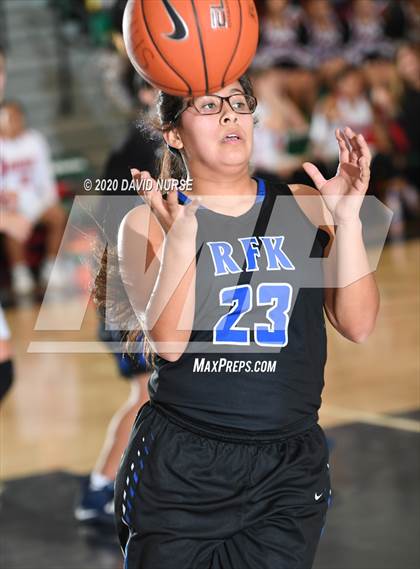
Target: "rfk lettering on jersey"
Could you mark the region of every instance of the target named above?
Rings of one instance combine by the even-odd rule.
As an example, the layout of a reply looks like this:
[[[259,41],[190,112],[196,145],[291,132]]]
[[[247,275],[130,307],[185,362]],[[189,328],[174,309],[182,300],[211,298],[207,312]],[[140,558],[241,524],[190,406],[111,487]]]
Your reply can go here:
[[[245,270],[248,272],[259,271],[262,264],[267,271],[295,270],[295,267],[289,257],[284,250],[284,236],[262,236],[260,237],[253,236],[240,238],[238,240],[245,254],[246,265]],[[233,258],[233,248],[230,242],[224,241],[213,241],[206,243],[210,250],[214,266],[214,276],[220,276],[242,272],[242,266]]]

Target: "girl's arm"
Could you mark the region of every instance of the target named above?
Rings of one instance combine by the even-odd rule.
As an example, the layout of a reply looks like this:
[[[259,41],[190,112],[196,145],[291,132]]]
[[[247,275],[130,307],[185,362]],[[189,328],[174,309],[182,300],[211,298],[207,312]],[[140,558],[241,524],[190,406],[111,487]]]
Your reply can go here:
[[[355,342],[362,342],[370,335],[374,328],[379,308],[379,294],[374,275],[370,268],[362,236],[362,226],[359,215],[360,210],[369,182],[370,152],[362,135],[357,135],[347,127],[343,133],[337,130],[336,135],[340,150],[340,162],[337,175],[330,180],[326,180],[313,164],[305,163],[304,168],[316,185],[318,193],[322,198],[326,222],[332,236],[331,227],[336,226],[337,230],[326,251],[327,258],[324,262],[325,292],[325,311],[332,325],[345,337]]]
[[[341,223],[334,238],[335,246],[330,248],[329,256],[324,265],[325,280],[326,284],[324,305],[327,316],[332,325],[346,338],[359,343],[365,341],[374,329],[379,308],[379,293],[374,274],[370,269],[366,251],[362,237],[362,225],[359,219],[353,222]],[[335,284],[330,288],[328,284]]]
[[[123,221],[120,231],[118,245],[122,278],[131,302],[154,351],[169,361],[176,361],[184,352],[189,340],[193,323],[195,302],[195,238],[197,227],[195,213],[198,203],[193,203],[187,206],[179,205],[176,192],[169,192],[165,201],[155,183],[152,191],[141,194],[147,204],[130,212]],[[135,180],[151,178],[148,173],[136,171]]]

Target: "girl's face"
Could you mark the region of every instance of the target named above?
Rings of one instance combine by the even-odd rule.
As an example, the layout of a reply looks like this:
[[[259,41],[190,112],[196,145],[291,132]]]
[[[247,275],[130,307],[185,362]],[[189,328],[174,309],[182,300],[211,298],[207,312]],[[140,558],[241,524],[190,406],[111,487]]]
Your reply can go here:
[[[179,127],[169,132],[167,141],[170,145],[183,150],[185,158],[192,176],[207,173],[236,173],[248,168],[248,164],[251,156],[253,139],[253,116],[249,114],[241,114],[234,111],[225,100],[219,114],[201,115],[194,106],[190,106],[182,113]],[[237,81],[213,94],[223,97],[245,92],[240,83]]]

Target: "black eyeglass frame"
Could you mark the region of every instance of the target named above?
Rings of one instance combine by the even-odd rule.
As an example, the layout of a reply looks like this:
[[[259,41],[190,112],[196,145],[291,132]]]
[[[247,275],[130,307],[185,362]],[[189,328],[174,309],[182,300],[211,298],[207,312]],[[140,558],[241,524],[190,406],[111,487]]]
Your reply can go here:
[[[234,112],[238,114],[245,114],[249,115],[254,113],[257,107],[258,102],[256,98],[252,95],[247,94],[237,92],[239,93],[234,93],[226,97],[224,97],[217,95],[203,95],[197,98],[208,96],[215,97],[221,101],[219,110],[215,112],[201,113],[199,109],[195,106],[194,102],[194,98],[189,101],[186,106],[181,109],[175,114],[172,124],[175,124],[179,118],[181,114],[189,108],[194,107],[200,115],[216,115],[222,112],[224,101],[227,101],[229,106],[232,110]],[[231,98],[238,96],[239,95],[244,96],[247,100],[251,99],[254,103],[254,109],[248,112],[240,112],[234,109],[230,101]]]

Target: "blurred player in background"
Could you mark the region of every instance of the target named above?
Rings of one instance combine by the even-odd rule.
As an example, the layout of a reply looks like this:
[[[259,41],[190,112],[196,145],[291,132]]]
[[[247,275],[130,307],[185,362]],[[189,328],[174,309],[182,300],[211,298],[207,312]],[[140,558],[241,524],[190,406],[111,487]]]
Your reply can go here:
[[[120,376],[130,381],[130,393],[128,398],[116,412],[110,422],[102,448],[93,470],[89,477],[83,482],[81,499],[75,510],[75,518],[81,522],[114,524],[113,500],[114,496],[114,482],[121,457],[127,445],[133,423],[139,409],[148,400],[147,383],[150,373],[146,360],[141,352],[132,358],[124,352],[124,339],[126,334],[124,330],[108,330],[105,321],[105,314],[100,314],[98,335],[106,343],[113,342],[111,350],[114,354]],[[132,122],[125,138],[120,145],[111,152],[104,169],[104,179],[119,181],[119,189],[123,180],[131,181],[130,167],[134,164],[140,162],[146,170],[156,173],[158,142],[150,139],[149,135],[141,130],[136,122]],[[97,224],[103,229],[103,238],[108,246],[116,247],[119,225],[126,213],[141,203],[141,199],[135,192],[113,192],[113,197],[100,198],[100,204],[95,213]],[[153,88],[137,76],[134,82],[134,89],[140,112],[144,117],[155,102],[156,92]],[[121,351],[114,347],[121,343]]]
[[[4,101],[0,107],[0,134],[1,156],[0,166],[1,182],[1,204],[3,209],[21,214],[34,226],[39,223],[43,224],[47,229],[46,246],[46,257],[40,271],[41,285],[45,286],[49,283],[54,286],[62,286],[66,281],[66,274],[58,267],[52,270],[61,241],[65,224],[65,213],[60,203],[52,169],[48,145],[42,134],[35,130],[27,128],[22,106],[16,101]],[[25,258],[25,242],[20,242],[10,235],[5,238],[6,252],[11,266],[13,291],[18,295],[28,294],[34,290],[35,282]]]

